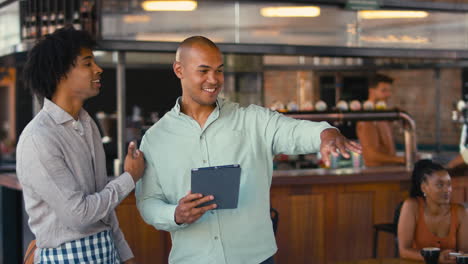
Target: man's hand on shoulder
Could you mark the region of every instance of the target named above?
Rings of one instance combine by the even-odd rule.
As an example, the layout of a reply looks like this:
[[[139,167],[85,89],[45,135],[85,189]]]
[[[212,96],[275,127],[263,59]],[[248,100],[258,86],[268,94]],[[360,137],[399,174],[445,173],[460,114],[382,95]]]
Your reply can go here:
[[[360,154],[362,150],[360,144],[352,141],[343,136],[337,129],[333,128],[329,128],[322,131],[320,135],[321,139],[320,152],[325,163],[328,167],[330,164],[330,157],[329,159],[330,154],[336,156],[340,154],[344,156],[345,158],[349,158],[349,151],[355,152]]]

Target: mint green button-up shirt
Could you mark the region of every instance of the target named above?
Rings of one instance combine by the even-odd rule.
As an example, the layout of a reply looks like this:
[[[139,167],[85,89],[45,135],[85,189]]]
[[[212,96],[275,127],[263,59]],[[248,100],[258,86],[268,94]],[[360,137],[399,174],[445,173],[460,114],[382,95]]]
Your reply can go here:
[[[143,177],[136,185],[137,206],[144,220],[158,229],[170,231],[172,240],[172,248],[169,259],[169,263],[214,264],[260,263],[274,254],[277,249],[270,216],[270,188],[272,177],[274,155],[281,153],[290,154],[302,154],[320,151],[320,133],[331,126],[324,122],[299,121],[258,106],[240,107],[238,104],[218,99],[216,107],[207,120],[205,125],[202,129],[195,120],[181,112],[178,98],[174,108],[145,133],[141,145],[141,149],[145,155],[147,166]],[[225,165],[240,164],[242,169],[238,205],[237,209],[224,209],[208,211],[196,223],[177,225],[174,220],[174,213],[179,200],[186,195],[191,188],[191,168]]]

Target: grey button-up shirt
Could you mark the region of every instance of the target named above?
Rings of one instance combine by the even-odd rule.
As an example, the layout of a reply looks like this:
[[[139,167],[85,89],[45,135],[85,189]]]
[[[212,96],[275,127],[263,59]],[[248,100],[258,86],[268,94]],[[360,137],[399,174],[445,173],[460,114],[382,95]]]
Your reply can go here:
[[[123,261],[134,257],[118,225],[118,221],[114,209],[132,190],[135,185],[131,175],[126,173],[109,182],[105,164],[105,155],[101,141],[101,136],[95,123],[83,108],[79,114],[79,122],[58,106],[49,100],[44,99],[44,107],[25,128],[20,137],[17,149],[17,175],[22,186],[26,209],[29,216],[29,225],[37,240],[37,247],[42,248],[50,248],[57,247],[63,243],[92,235],[105,230],[112,230],[116,247]]]

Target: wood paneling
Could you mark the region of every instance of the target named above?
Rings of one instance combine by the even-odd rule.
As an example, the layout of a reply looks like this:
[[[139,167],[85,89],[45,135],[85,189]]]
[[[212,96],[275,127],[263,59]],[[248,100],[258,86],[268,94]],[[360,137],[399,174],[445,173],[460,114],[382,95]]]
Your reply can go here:
[[[406,175],[401,175],[392,180],[363,182],[359,180],[352,182],[327,183],[317,184],[313,178],[302,179],[302,184],[298,184],[292,180],[296,177],[289,177],[287,183],[282,179],[283,184],[273,184],[271,191],[271,204],[279,213],[279,224],[276,236],[278,248],[278,252],[275,257],[276,263],[319,263],[334,264],[338,262],[372,258],[374,224],[387,223],[393,222],[393,217],[395,207],[408,196],[409,182]],[[167,232],[159,231],[144,223],[140,217],[135,205],[135,199],[132,193],[118,208],[117,212],[122,229],[140,264],[151,263],[167,263],[170,246],[170,238]],[[468,177],[452,177],[453,193],[453,199],[459,202],[467,202]],[[378,247],[378,257],[394,257],[394,236],[381,232],[379,236]]]
[[[281,212],[278,233],[285,238],[279,246],[280,249],[277,254],[276,261],[280,263],[310,263],[313,256],[313,263],[325,263],[325,249],[324,212],[324,195],[310,195],[292,195],[280,201],[276,200],[274,203],[278,205],[277,210]]]
[[[116,213],[119,219],[119,223],[122,231],[133,252],[138,263],[143,264],[150,263],[159,264],[168,263],[168,253],[170,249],[168,246],[168,240],[170,240],[169,233],[163,231],[159,231],[144,222],[137,209],[135,197],[132,192],[116,209]]]
[[[271,194],[272,206],[280,212],[280,222],[277,237],[277,241],[279,249],[276,259],[279,263],[331,263],[338,261],[370,258],[372,254],[373,236],[373,225],[377,223],[393,222],[394,207],[407,196],[406,191],[402,191],[401,183],[397,181],[381,183],[320,185],[293,185],[273,186]],[[394,244],[393,236],[380,233],[379,246],[379,256],[393,256]],[[312,229],[314,233],[314,239],[310,238],[308,234]],[[297,256],[303,252],[306,252],[303,257]],[[299,232],[295,231],[298,227],[302,228]],[[303,226],[306,222],[311,226]],[[350,246],[349,241],[354,241]],[[312,222],[310,217],[315,218]],[[305,207],[308,203],[309,209]]]
[[[372,243],[373,203],[373,192],[356,192],[354,193],[346,193],[338,194],[337,207],[336,205],[337,215],[337,222],[336,231],[333,237],[335,238],[335,248],[341,253],[333,255],[335,257],[329,259],[334,261],[341,260],[353,260],[367,258],[371,257],[371,247],[364,247],[361,245],[368,245]]]

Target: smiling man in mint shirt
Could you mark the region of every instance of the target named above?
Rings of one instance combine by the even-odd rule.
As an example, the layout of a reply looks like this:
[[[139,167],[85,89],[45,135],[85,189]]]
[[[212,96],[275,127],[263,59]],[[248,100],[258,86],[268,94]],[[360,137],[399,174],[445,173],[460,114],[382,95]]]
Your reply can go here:
[[[295,120],[256,105],[241,107],[237,104],[217,98],[224,82],[222,55],[217,46],[207,38],[196,36],[184,40],[178,48],[173,68],[182,85],[182,96],[178,98],[173,109],[147,131],[142,141],[141,148],[145,154],[147,165],[144,175],[136,187],[137,206],[144,220],[158,229],[171,232],[172,248],[169,258],[169,263],[211,264],[264,263],[273,263],[273,256],[277,250],[270,217],[270,189],[272,178],[274,155],[281,153],[290,154],[302,154],[320,151],[325,159],[331,154],[346,153],[350,150],[360,152],[360,146],[342,136],[338,130],[323,122],[312,122]],[[238,205],[236,209],[213,210],[217,204],[196,208],[200,204],[215,199],[212,195],[203,195],[190,192],[192,168],[227,165],[239,163],[242,169]]]

